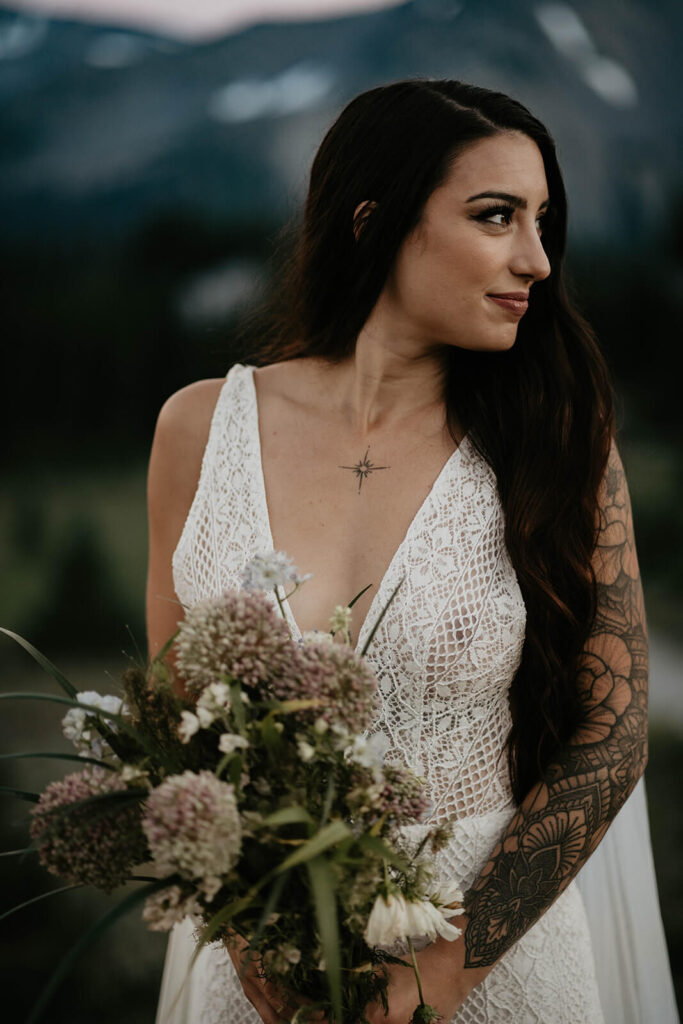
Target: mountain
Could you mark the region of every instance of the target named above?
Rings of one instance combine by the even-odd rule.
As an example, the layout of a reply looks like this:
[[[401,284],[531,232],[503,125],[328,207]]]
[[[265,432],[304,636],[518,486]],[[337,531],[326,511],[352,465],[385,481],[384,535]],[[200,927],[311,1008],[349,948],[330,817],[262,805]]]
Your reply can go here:
[[[276,221],[290,213],[304,196],[311,159],[328,125],[353,95],[380,83],[413,76],[458,78],[508,92],[526,104],[550,129],[556,140],[570,201],[570,231],[576,239],[629,243],[650,237],[666,226],[670,204],[680,195],[682,69],[678,59],[683,36],[683,6],[670,2],[643,2],[507,3],[503,0],[461,4],[453,0],[414,0],[376,13],[310,22],[260,24],[211,42],[183,43],[142,32],[0,11],[0,214],[5,239],[100,239],[125,234],[141,222],[173,209],[229,222]]]

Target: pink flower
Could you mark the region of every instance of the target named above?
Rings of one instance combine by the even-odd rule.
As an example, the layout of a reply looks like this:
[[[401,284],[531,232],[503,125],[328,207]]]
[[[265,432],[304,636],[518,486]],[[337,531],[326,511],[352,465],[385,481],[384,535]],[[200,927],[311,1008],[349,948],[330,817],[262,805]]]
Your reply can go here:
[[[198,692],[227,675],[248,686],[258,687],[290,669],[297,646],[291,639],[288,626],[262,591],[226,591],[220,596],[203,599],[188,610],[186,617],[179,625],[179,634],[175,642],[177,668],[191,691]]]
[[[296,718],[308,724],[321,723],[343,725],[350,734],[359,733],[369,726],[378,710],[378,690],[376,677],[367,663],[346,645],[320,641],[298,646],[290,671],[273,677],[272,690],[279,700],[314,699],[322,701],[320,706],[296,712]]]
[[[108,892],[127,880],[132,866],[143,862],[149,855],[141,827],[141,805],[132,798],[130,802],[97,803],[66,813],[69,806],[81,800],[101,794],[125,792],[127,786],[118,773],[98,767],[89,767],[50,784],[31,811],[33,818],[30,827],[31,838],[39,845],[39,859],[47,870],[69,882],[93,885]]]
[[[228,873],[237,862],[241,850],[242,830],[234,790],[232,784],[219,780],[211,771],[202,771],[196,774],[188,770],[181,775],[170,776],[149,794],[146,804],[142,826],[155,862],[163,874],[179,873],[184,879],[199,880],[206,898],[210,901],[220,888],[222,876]]]

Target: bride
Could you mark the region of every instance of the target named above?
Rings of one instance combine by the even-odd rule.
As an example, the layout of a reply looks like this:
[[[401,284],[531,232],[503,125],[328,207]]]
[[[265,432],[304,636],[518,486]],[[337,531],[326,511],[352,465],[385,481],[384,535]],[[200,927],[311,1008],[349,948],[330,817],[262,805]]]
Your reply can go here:
[[[432,803],[430,822],[454,818],[454,834],[435,867],[465,890],[463,935],[455,942],[436,941],[418,953],[425,999],[456,1024],[542,1021],[546,1024],[671,1024],[677,1020],[649,843],[643,774],[647,761],[648,632],[626,478],[616,442],[610,380],[593,332],[569,301],[563,271],[568,206],[552,137],[523,105],[500,93],[450,80],[415,79],[368,90],[349,103],[326,134],[315,157],[297,248],[251,363],[234,365],[224,379],[199,381],[172,395],[159,414],[148,470],[150,542],[147,606],[149,652],[154,655],[176,627],[179,608],[238,583],[243,565],[259,550],[284,549],[311,579],[283,605],[293,636],[327,628],[333,606],[374,582],[353,608],[359,646],[400,578],[405,580],[366,653],[380,683],[382,710],[372,731],[385,734],[389,754],[425,777]],[[239,981],[240,951],[208,946],[186,978],[195,938],[186,920],[170,936],[156,1024],[255,1024],[291,1020],[306,995],[275,990],[252,963]],[[417,1001],[412,971],[391,967],[388,1016],[375,1004],[365,1011],[370,1024],[407,1022]],[[420,841],[417,822],[405,842]]]

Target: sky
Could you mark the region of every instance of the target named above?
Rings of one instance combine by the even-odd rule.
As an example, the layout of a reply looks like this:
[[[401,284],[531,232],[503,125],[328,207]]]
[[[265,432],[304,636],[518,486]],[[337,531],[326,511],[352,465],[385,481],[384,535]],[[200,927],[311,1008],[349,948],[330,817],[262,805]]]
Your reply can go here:
[[[100,21],[112,25],[152,31],[183,39],[199,40],[236,31],[261,20],[318,19],[397,6],[403,0],[6,0],[6,5],[23,12],[52,15],[86,21]]]

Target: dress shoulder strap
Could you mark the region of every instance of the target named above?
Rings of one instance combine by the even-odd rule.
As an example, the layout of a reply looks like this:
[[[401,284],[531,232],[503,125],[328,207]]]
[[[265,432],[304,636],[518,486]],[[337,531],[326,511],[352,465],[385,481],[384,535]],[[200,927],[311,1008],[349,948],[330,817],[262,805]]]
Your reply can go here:
[[[221,592],[227,556],[224,547],[227,537],[234,534],[234,519],[237,512],[236,504],[245,498],[241,455],[251,446],[248,434],[250,428],[248,378],[251,367],[237,362],[230,369],[221,388],[213,413],[208,437],[203,456],[198,484],[177,545],[172,556],[173,579],[177,596],[185,607],[189,607],[205,596]]]

